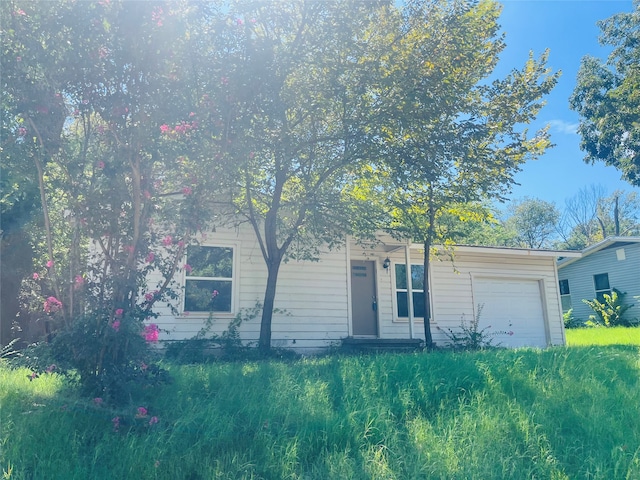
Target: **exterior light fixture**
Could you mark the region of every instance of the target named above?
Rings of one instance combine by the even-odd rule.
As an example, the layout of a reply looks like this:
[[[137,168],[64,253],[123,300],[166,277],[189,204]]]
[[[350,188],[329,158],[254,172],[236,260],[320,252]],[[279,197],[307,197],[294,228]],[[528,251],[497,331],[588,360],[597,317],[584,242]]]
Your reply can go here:
[[[390,265],[390,259],[388,257],[383,261],[383,265],[382,265],[384,269],[388,269]]]

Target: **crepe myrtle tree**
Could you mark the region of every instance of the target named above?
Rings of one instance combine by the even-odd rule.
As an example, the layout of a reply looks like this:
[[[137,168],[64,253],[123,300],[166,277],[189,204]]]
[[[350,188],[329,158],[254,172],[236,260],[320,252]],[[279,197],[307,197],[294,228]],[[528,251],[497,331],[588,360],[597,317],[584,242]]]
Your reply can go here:
[[[145,345],[158,339],[158,328],[151,323],[155,305],[177,296],[172,278],[183,266],[184,251],[196,231],[204,228],[211,212],[202,191],[211,191],[222,153],[216,150],[221,129],[219,120],[204,123],[220,115],[210,98],[198,92],[198,79],[206,75],[190,61],[198,47],[199,21],[212,14],[205,5],[173,2],[111,2],[83,3],[62,0],[55,2],[2,2],[2,13],[12,27],[3,39],[3,84],[8,96],[12,148],[10,152],[35,165],[43,216],[42,228],[34,234],[34,243],[41,253],[38,268],[25,282],[24,301],[40,312],[40,318],[48,322],[53,351],[61,366],[77,369],[86,392],[123,400],[126,388],[148,373]],[[159,283],[148,285],[151,271]]]

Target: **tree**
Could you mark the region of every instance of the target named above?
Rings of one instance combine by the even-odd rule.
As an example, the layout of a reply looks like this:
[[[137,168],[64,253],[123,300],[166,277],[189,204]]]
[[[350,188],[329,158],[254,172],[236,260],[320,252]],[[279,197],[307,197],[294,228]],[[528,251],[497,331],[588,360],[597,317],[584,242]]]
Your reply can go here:
[[[586,153],[584,160],[590,164],[600,160],[620,170],[627,181],[633,185],[640,186],[640,118],[638,114],[640,108],[640,1],[634,0],[633,12],[617,14],[606,20],[598,22],[601,30],[600,43],[614,47],[605,63],[591,56],[584,57],[578,74],[577,83],[570,100],[571,108],[580,114],[579,132],[582,138],[581,147]]]
[[[560,213],[554,204],[543,200],[532,198],[525,198],[525,199],[515,202],[510,206],[510,211],[511,215],[506,222],[512,225],[517,235],[518,245],[528,248],[536,248],[550,247],[552,239],[557,230],[557,223],[560,217]]]
[[[250,223],[256,236],[267,270],[267,281],[264,295],[259,342],[259,348],[265,351],[270,349],[272,318],[280,266],[285,258],[316,259],[320,242],[332,245],[343,240],[348,226],[341,203],[346,175],[365,158],[368,147],[366,127],[371,118],[367,112],[370,101],[367,96],[368,68],[363,52],[367,47],[365,34],[378,2],[323,1],[237,3],[230,5],[228,23],[215,43],[226,46],[215,53],[220,57],[211,60],[220,64],[220,83],[229,116],[228,153],[230,169],[227,173],[234,216]]]
[[[635,192],[626,193],[618,190],[607,196],[606,191],[602,185],[590,185],[592,186],[581,188],[575,196],[566,199],[564,212],[559,223],[559,232],[563,240],[559,244],[562,248],[581,249],[598,242],[609,236],[627,235],[638,231],[638,225],[640,214],[640,199]]]
[[[210,214],[201,191],[216,189],[201,172],[216,173],[209,161],[216,157],[219,132],[200,127],[199,120],[220,115],[199,93],[206,68],[192,63],[203,43],[199,43],[200,22],[211,14],[207,5],[165,2],[101,2],[94,4],[62,0],[55,2],[3,2],[1,15],[11,21],[10,35],[3,36],[3,87],[11,108],[4,128],[12,132],[11,146],[3,160],[10,164],[32,161],[37,174],[23,178],[38,185],[43,224],[33,235],[35,248],[39,253],[34,274],[24,281],[26,298],[33,303],[41,319],[50,325],[55,355],[78,372],[83,386],[95,395],[120,396],[126,383],[147,373],[140,362],[146,351],[143,335],[150,341],[157,340],[157,330],[142,322],[154,318],[153,305],[174,296],[171,287],[172,277],[182,266],[183,253],[193,233],[202,228]],[[156,271],[157,285],[150,284],[148,274]],[[178,192],[183,199],[169,198],[166,194]]]
[[[489,214],[477,205],[487,199],[503,199],[514,182],[513,177],[525,160],[539,156],[550,144],[545,128],[529,138],[526,130],[520,131],[517,126],[531,122],[542,105],[541,99],[556,83],[558,77],[546,68],[546,54],[536,61],[531,55],[522,70],[515,70],[504,79],[487,81],[504,46],[503,38],[498,35],[497,19],[501,10],[496,2],[483,2],[471,5],[462,1],[417,1],[409,1],[401,11],[388,12],[377,22],[374,38],[384,53],[379,64],[381,81],[375,88],[373,97],[379,100],[379,129],[378,184],[372,182],[371,195],[378,195],[380,205],[387,205],[392,233],[420,242],[424,248],[424,328],[427,347],[433,346],[430,328],[431,309],[428,282],[431,252],[434,242],[449,243],[455,236],[442,220],[455,216],[462,220],[480,220]]]

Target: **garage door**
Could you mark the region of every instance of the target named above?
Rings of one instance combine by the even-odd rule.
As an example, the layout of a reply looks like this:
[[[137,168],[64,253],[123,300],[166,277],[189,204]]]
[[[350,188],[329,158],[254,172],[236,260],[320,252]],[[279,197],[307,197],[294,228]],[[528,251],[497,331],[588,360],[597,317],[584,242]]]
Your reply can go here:
[[[474,301],[476,305],[483,305],[479,325],[481,329],[487,327],[486,332],[513,332],[513,334],[499,334],[494,337],[494,344],[499,343],[503,346],[512,347],[530,346],[547,347],[547,339],[540,286],[538,280],[507,279],[501,278],[473,278]]]

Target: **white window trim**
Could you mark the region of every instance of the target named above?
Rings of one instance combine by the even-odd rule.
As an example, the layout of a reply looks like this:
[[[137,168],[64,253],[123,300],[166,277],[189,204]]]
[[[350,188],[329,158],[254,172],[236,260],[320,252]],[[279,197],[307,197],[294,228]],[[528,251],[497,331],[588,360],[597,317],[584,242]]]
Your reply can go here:
[[[558,281],[558,285],[563,281],[567,281],[567,287],[569,291],[570,292],[566,294],[562,294],[561,290],[559,288],[560,298],[560,304],[562,312],[565,313],[569,310],[573,308],[571,296],[571,287],[569,281],[569,279],[563,279]],[[563,305],[563,299],[565,299],[566,298],[570,299],[569,300],[569,308],[566,310],[564,310]]]
[[[203,242],[196,246],[209,247],[227,248],[232,250],[231,305],[231,312],[189,311],[185,310],[185,291],[187,278],[190,280],[216,280],[229,281],[228,277],[187,277],[186,270],[182,269],[181,281],[182,293],[179,300],[180,310],[179,308],[180,316],[184,318],[208,318],[211,313],[217,318],[233,318],[236,314],[238,310],[238,273],[239,263],[238,256],[239,248],[238,244],[232,243],[213,243]],[[183,264],[188,263],[186,248],[183,259]]]
[[[402,317],[398,316],[398,311],[397,292],[407,292],[407,289],[398,289],[396,283],[396,276],[395,271],[396,265],[406,265],[404,261],[393,261],[389,269],[392,277],[391,281],[392,287],[392,296],[393,322],[402,323],[408,323],[408,316]],[[414,324],[423,324],[423,317],[414,317]],[[412,293],[423,293],[425,289],[418,289],[420,290],[413,289]],[[411,262],[411,266],[423,266],[422,262],[415,263]],[[432,269],[429,270],[429,282],[431,285]],[[431,323],[435,323],[433,311],[431,313]],[[432,298],[433,292],[430,290],[431,304],[433,308],[433,302]]]

